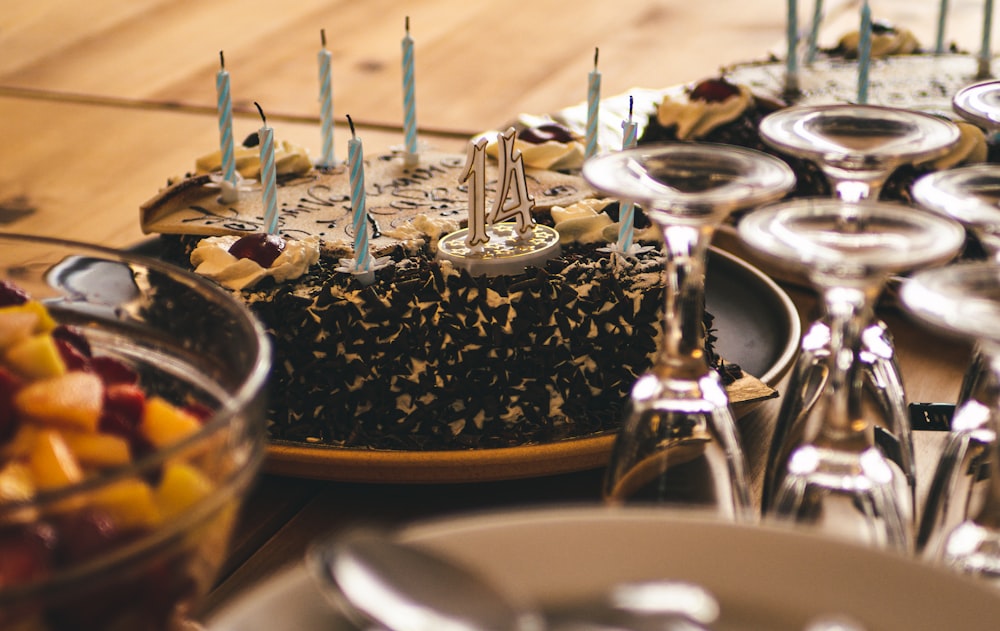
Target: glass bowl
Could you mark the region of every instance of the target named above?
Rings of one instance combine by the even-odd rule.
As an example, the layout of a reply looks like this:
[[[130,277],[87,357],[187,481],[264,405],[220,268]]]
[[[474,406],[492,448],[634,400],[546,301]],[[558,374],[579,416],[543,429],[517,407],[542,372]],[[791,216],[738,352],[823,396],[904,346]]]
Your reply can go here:
[[[0,628],[23,630],[172,629],[210,588],[223,560],[237,510],[264,457],[264,386],[270,366],[270,345],[261,327],[247,310],[209,282],[170,265],[136,255],[83,244],[24,235],[0,234],[0,280],[12,283],[40,302],[68,334],[62,335],[87,358],[80,371],[98,375],[102,386],[99,430],[126,439],[126,461],[116,461],[111,450],[79,442],[78,428],[26,418],[25,407],[3,406],[13,395],[0,382]],[[50,440],[73,446],[72,455],[88,465],[62,485],[46,478],[50,473],[63,471],[60,449],[51,448]],[[153,409],[182,410],[188,431],[171,437],[169,421],[163,434],[154,433]],[[16,474],[20,467],[37,475],[24,491]],[[66,354],[58,348],[69,371],[76,360]],[[137,378],[139,386],[128,389],[129,380]],[[46,467],[46,456],[60,465]],[[0,354],[10,361],[9,347]]]

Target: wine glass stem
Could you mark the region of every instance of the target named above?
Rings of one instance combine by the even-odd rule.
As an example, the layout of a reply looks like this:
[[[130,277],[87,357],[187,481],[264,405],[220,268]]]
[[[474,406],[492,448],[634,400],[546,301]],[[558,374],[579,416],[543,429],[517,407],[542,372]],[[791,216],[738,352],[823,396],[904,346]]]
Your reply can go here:
[[[835,189],[836,197],[848,202],[859,202],[870,199],[877,199],[880,193],[881,187],[881,182],[877,181],[843,180],[835,182]]]
[[[664,318],[664,341],[662,345],[660,361],[668,364],[689,363],[696,360],[707,366],[704,354],[704,330],[703,325],[705,284],[704,284],[707,249],[715,226],[661,225],[664,237],[666,300]]]
[[[837,287],[824,290],[825,307],[830,320],[830,344],[831,352],[828,358],[829,381],[824,393],[826,404],[819,441],[827,440],[841,444],[845,441],[858,441],[858,447],[862,448],[866,444],[862,394],[864,377],[858,357],[862,332],[871,318],[874,293],[863,287]]]

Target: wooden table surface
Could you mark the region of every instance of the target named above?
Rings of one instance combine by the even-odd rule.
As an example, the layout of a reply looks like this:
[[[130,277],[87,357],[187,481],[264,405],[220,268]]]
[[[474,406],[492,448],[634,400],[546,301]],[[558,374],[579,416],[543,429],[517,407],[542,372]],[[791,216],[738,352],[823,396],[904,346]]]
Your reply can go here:
[[[502,124],[521,112],[544,113],[586,100],[586,78],[598,47],[605,95],[622,93],[633,87],[661,87],[710,76],[722,65],[783,50],[786,4],[778,0],[635,0],[626,4],[593,0],[510,0],[506,2],[342,0],[176,2],[169,0],[38,0],[7,4],[0,23],[0,230],[60,236],[123,247],[142,241],[137,208],[173,175],[192,169],[194,158],[217,147],[214,78],[222,49],[232,78],[238,140],[260,127],[252,102],[263,105],[279,139],[293,140],[318,155],[316,56],[323,28],[333,57],[334,107],[338,122],[351,113],[368,151],[377,152],[402,142],[400,43],[407,15],[416,45],[417,114],[422,142],[442,150],[463,151],[467,135]],[[262,475],[254,487],[219,583],[204,607],[208,613],[300,557],[306,545],[321,534],[358,524],[396,524],[472,510],[554,503],[597,502],[602,471],[594,470],[537,479],[439,485],[335,483]],[[969,356],[966,346],[932,336],[890,309],[883,314],[896,338],[902,371],[912,401],[952,401]],[[933,45],[937,2],[871,1],[875,17],[908,25],[926,44]],[[741,422],[744,442],[757,480],[777,403],[771,402]],[[958,3],[949,17],[947,37],[969,51],[979,49],[980,4]],[[828,19],[820,43],[829,44],[856,23],[858,2],[826,2]],[[918,462],[925,479],[932,467],[938,438],[918,435]],[[788,291],[806,319],[814,312],[815,300],[810,292],[792,286]],[[338,124],[338,153],[346,154],[346,129]],[[804,22],[812,7],[799,7]]]

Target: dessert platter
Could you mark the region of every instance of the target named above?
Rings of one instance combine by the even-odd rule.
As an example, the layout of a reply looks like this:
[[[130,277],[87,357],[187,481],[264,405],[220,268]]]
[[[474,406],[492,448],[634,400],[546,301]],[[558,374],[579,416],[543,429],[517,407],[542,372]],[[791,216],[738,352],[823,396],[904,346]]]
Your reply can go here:
[[[601,466],[607,454],[628,390],[656,352],[664,280],[653,229],[640,209],[636,214],[634,252],[618,243],[621,204],[598,196],[579,175],[588,134],[603,152],[622,148],[624,121],[638,124],[638,143],[701,140],[777,153],[762,140],[756,128],[763,116],[793,104],[851,101],[858,63],[839,45],[802,71],[794,91],[787,89],[785,64],[775,61],[740,64],[689,85],[653,90],[639,89],[601,100],[595,128],[587,103],[544,116],[520,116],[506,132],[488,132],[471,139],[467,156],[409,150],[333,165],[315,165],[304,150],[282,142],[269,163],[259,155],[253,136],[232,158],[241,176],[231,181],[219,175],[227,156],[221,150],[198,160],[197,171],[174,180],[141,207],[142,230],[161,236],[143,246],[163,258],[213,278],[247,303],[268,328],[277,351],[271,389],[269,471],[337,480],[414,482],[489,480],[559,473]],[[708,265],[707,327],[710,360],[731,378],[727,389],[737,415],[778,394],[772,389],[793,361],[801,324],[788,296],[752,263],[715,249]],[[522,271],[474,276],[458,262],[437,256],[450,235],[480,230],[465,221],[486,198],[497,196],[493,216],[516,217],[518,203],[531,204],[529,225],[556,231],[561,245]],[[872,60],[870,102],[944,114],[949,96],[972,80],[977,60],[966,54],[927,55],[908,44],[897,46],[901,54]],[[960,142],[936,161],[901,167],[884,186],[887,195],[906,201],[913,179],[927,171],[987,158],[985,136],[980,128],[962,123]],[[798,177],[793,195],[826,195],[831,191],[821,171],[807,160],[783,156]],[[885,27],[879,36],[910,43],[913,36]],[[260,188],[277,189],[269,203]],[[264,172],[274,184],[256,184]]]
[[[1000,610],[1000,602],[986,585],[909,558],[803,532],[764,526],[742,526],[661,509],[610,509],[574,507],[467,516],[416,524],[396,536],[466,565],[515,598],[549,608],[594,601],[617,585],[667,580],[700,586],[717,600],[719,616],[707,625],[678,627],[741,631],[752,629],[799,631],[822,616],[840,616],[868,629],[936,630],[945,628],[992,629]],[[353,628],[326,601],[302,563],[266,581],[221,612],[207,626],[212,631],[252,631],[273,628],[276,622],[306,631]]]

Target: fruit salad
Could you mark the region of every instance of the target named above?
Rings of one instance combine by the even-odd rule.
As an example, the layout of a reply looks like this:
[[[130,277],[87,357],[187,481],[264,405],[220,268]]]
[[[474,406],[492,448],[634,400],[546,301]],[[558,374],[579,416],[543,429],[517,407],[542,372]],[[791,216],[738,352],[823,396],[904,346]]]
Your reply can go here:
[[[200,431],[211,412],[205,405],[193,401],[173,402],[146,389],[134,368],[118,358],[96,352],[79,329],[57,322],[43,303],[34,300],[10,282],[0,281],[0,629],[164,629],[177,603],[199,583],[212,579],[197,570],[205,544],[214,545],[221,555],[225,542],[211,541],[218,529],[205,527],[198,545],[173,547],[170,554],[162,554],[165,544],[136,570],[135,565],[108,561],[150,535],[164,529],[214,492],[214,474],[208,470],[210,444],[195,450],[180,450],[148,469],[134,466],[149,454],[176,446]],[[33,588],[87,566],[111,564],[82,590],[62,590],[59,599]],[[232,510],[225,510],[223,519],[230,521]],[[24,598],[3,597],[23,592]]]

